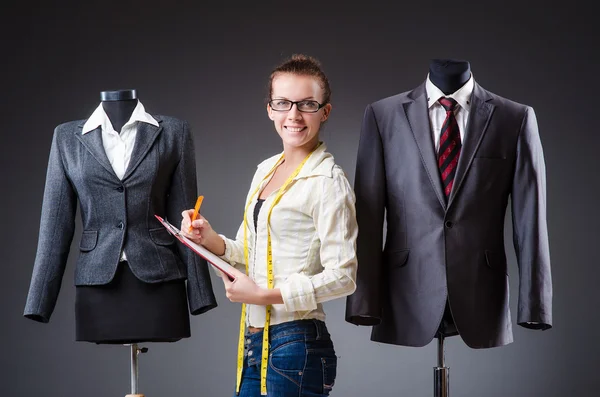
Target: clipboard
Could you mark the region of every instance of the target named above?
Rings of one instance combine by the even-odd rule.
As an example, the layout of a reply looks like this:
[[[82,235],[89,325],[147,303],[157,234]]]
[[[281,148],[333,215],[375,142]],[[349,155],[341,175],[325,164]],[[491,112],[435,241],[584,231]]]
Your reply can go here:
[[[173,236],[197,254],[209,262],[214,267],[221,272],[227,275],[232,282],[235,278],[233,268],[231,265],[204,247],[195,243],[183,235],[179,229],[156,214],[155,216],[167,230]]]

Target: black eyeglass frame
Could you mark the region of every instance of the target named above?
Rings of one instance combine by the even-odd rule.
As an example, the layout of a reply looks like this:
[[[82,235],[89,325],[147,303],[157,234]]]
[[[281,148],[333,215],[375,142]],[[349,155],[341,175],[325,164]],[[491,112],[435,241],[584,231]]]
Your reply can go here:
[[[268,103],[272,110],[275,111],[290,111],[294,105],[295,103],[298,110],[298,111],[306,113],[315,113],[319,111],[319,110],[328,104],[326,102],[322,104],[317,101],[313,100],[292,101],[290,100],[284,99],[280,98],[282,99],[271,99]],[[298,106],[298,104],[304,102],[313,102],[318,104],[318,108],[316,110],[312,111],[301,110]],[[288,109],[276,109],[272,106],[274,105],[271,103],[275,101],[283,101],[291,103]]]

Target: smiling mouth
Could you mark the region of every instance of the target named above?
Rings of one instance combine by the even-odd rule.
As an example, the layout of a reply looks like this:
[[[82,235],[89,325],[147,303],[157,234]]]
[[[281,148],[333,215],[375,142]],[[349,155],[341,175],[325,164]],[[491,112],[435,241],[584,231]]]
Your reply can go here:
[[[293,127],[285,126],[286,130],[296,133],[296,132],[300,132],[306,128],[307,127]]]

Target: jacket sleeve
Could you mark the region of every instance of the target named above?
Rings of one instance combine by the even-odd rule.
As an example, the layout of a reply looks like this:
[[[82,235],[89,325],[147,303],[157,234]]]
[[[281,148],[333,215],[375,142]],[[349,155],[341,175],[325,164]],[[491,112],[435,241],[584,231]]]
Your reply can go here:
[[[528,107],[525,112],[517,145],[517,153],[511,198],[513,231],[513,241],[518,263],[520,280],[518,304],[518,324],[527,328],[538,329],[548,329],[552,327],[552,286],[548,235],[546,217],[546,184],[544,156],[538,130],[537,120],[533,109]]]
[[[358,325],[372,326],[380,323],[382,307],[381,285],[382,281],[382,258],[384,214],[385,210],[386,184],[383,150],[379,129],[372,107],[370,105],[365,109],[358,149],[354,187],[356,198],[356,213],[358,226],[357,247],[358,266],[355,292],[347,297],[346,308],[346,321]]]
[[[180,220],[182,211],[193,206],[197,198],[197,187],[195,153],[194,144],[188,122],[183,121],[183,134],[180,161],[173,174],[171,184],[171,188],[167,202],[167,219]],[[190,313],[196,315],[203,313],[217,306],[207,262],[182,244],[177,244],[178,254],[187,267],[187,290]]]
[[[26,318],[45,323],[49,322],[57,301],[74,233],[74,226],[76,211],[77,197],[65,171],[59,146],[59,126],[54,131],[49,158],[43,200],[37,249],[31,281],[24,312]]]

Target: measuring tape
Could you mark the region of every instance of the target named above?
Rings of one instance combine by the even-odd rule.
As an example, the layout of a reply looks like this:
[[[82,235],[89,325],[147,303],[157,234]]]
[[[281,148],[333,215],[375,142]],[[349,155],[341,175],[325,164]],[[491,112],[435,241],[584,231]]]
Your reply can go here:
[[[267,218],[267,283],[268,289],[273,289],[274,285],[273,266],[271,236],[269,225],[272,211],[274,207],[279,201],[289,186],[312,154],[321,144],[321,141],[304,159],[300,164],[288,178],[279,190],[273,202],[268,211]],[[271,305],[267,305],[265,323],[263,331],[261,366],[261,395],[267,395],[266,385],[267,369],[269,350],[268,340],[269,334],[269,327],[271,312]],[[247,234],[248,226],[248,220],[247,213],[253,198],[258,192],[263,182],[272,175],[285,156],[282,154],[273,167],[258,185],[256,189],[249,198],[244,213],[244,253],[246,274],[249,275],[249,259],[248,238]],[[242,302],[242,308],[240,322],[240,328],[238,345],[236,394],[239,394],[241,383],[243,367],[246,308],[246,304]]]

